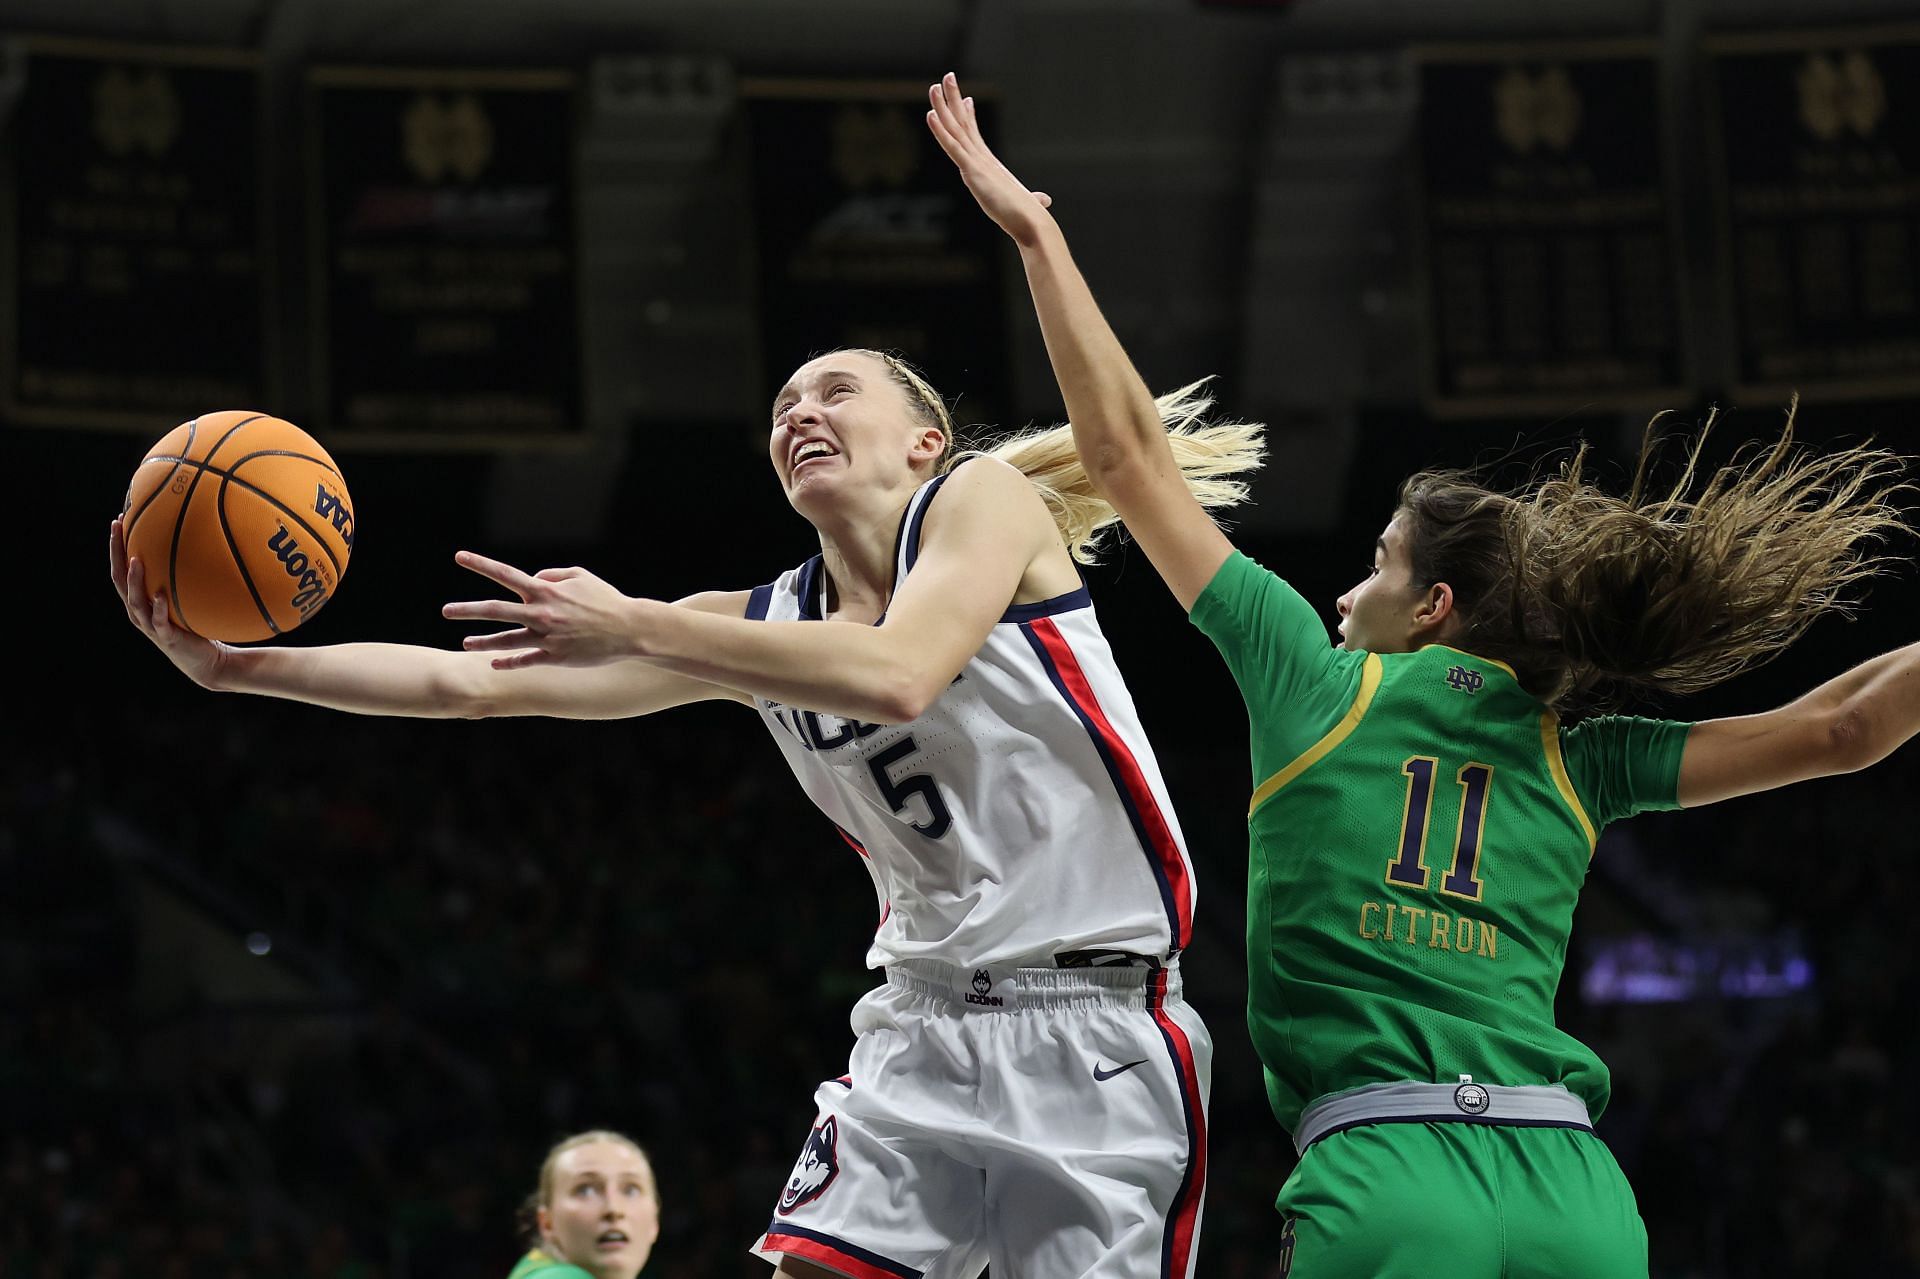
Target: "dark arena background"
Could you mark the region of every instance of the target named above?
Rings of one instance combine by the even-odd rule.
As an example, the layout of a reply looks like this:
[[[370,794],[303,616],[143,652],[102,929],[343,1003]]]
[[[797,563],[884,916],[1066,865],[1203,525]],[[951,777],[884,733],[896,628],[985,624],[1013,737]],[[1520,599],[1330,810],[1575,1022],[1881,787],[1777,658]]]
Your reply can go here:
[[[765,1274],[748,1253],[812,1120],[812,1087],[844,1070],[874,907],[868,878],[746,713],[709,704],[624,723],[383,721],[197,690],[129,626],[106,577],[106,534],[140,456],[182,419],[255,407],[305,426],[339,458],[358,511],[353,564],[328,607],[284,642],[460,642],[438,607],[484,586],[451,562],[466,547],[533,568],[577,564],[654,598],[765,583],[815,549],[767,465],[765,405],[792,366],[843,343],[895,349],[921,364],[969,424],[1056,421],[1061,410],[1016,259],[925,133],[923,86],[951,67],[983,101],[989,138],[1024,181],[1045,190],[1107,314],[1155,389],[1213,374],[1221,410],[1270,424],[1271,459],[1233,536],[1325,610],[1365,571],[1399,479],[1425,463],[1535,462],[1584,437],[1619,481],[1650,417],[1684,435],[1719,409],[1714,457],[1777,430],[1796,391],[1804,437],[1920,450],[1920,11],[1908,0],[1245,0],[0,0],[0,369],[11,545],[0,873],[0,1273],[25,1279],[504,1276],[520,1253],[512,1217],[554,1138],[601,1125],[639,1137],[657,1164],[665,1227],[648,1272],[685,1278]],[[1636,1188],[1657,1276],[1920,1275],[1920,1112],[1897,1074],[1920,1055],[1914,905],[1919,747],[1864,773],[1610,829],[1593,861],[1559,995],[1561,1022],[1609,1061],[1615,1094],[1599,1128]],[[1136,550],[1090,573],[1099,610],[1166,772],[1203,884],[1187,987],[1218,1041],[1201,1277],[1275,1276],[1282,1251],[1273,1198],[1293,1163],[1242,1025],[1247,728],[1237,690]],[[1693,701],[1630,707],[1683,719],[1766,708],[1916,633],[1914,543],[1901,541],[1855,616],[1831,615],[1768,667]]]

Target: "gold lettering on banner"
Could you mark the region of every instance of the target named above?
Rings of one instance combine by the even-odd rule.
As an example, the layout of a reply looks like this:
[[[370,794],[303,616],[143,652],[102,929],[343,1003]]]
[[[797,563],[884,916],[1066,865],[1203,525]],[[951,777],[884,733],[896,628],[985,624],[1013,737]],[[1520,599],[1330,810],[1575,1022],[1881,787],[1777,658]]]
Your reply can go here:
[[[1833,142],[1848,130],[1863,138],[1872,134],[1886,114],[1888,104],[1884,79],[1864,50],[1854,49],[1835,59],[1823,53],[1812,53],[1796,76],[1800,119],[1805,128],[1823,141]]]
[[[159,67],[135,71],[117,66],[105,71],[93,84],[93,131],[96,139],[111,156],[126,157],[137,149],[156,159],[168,150],[178,136],[181,111],[169,77]]]
[[[1495,124],[1499,136],[1514,152],[1524,154],[1540,146],[1563,152],[1569,148],[1583,121],[1583,103],[1564,65],[1549,66],[1536,77],[1519,67],[1510,67],[1493,85]]]
[[[421,180],[432,183],[448,179],[472,182],[485,169],[492,156],[493,134],[491,123],[474,93],[458,93],[446,99],[424,92],[417,95],[405,110],[401,123],[403,159]]]
[[[910,120],[904,109],[898,107],[846,105],[836,115],[831,127],[831,162],[834,173],[848,187],[858,190],[878,184],[900,188],[910,179],[918,167],[921,138],[916,121]]]

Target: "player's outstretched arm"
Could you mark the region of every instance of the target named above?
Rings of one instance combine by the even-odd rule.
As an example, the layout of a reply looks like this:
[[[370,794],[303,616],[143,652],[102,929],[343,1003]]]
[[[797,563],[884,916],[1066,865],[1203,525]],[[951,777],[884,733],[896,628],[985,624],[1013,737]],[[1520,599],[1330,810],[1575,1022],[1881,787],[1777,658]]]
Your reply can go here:
[[[903,723],[917,718],[981,647],[1043,548],[1059,546],[1059,532],[1030,481],[1004,462],[981,458],[956,469],[928,510],[919,560],[887,608],[883,624],[746,620],[738,608],[724,616],[625,595],[581,568],[548,569],[534,574],[465,551],[456,560],[520,597],[448,603],[442,611],[449,618],[503,623],[513,629],[467,638],[466,647],[504,669],[641,660],[644,664],[799,708],[871,723]]]
[[[930,89],[929,127],[984,211],[1013,238],[1019,249],[1048,351],[1082,461],[1096,488],[1113,506],[1180,603],[1188,610],[1233,550],[1231,543],[1191,492],[1174,457],[1152,395],[1103,316],[1067,248],[1063,233],[1050,213],[1051,198],[1027,189],[983,143],[973,104],[950,73]]]
[[[583,719],[626,718],[712,698],[745,699],[702,681],[634,663],[583,670],[548,669],[500,671],[483,655],[417,646],[363,643],[297,648],[228,646],[171,625],[165,596],[148,593],[141,561],[128,558],[119,520],[110,530],[110,576],[132,622],[186,675],[206,689],[273,696],[360,714],[439,718],[539,715]],[[689,597],[684,606],[743,613],[746,592]]]
[[[1883,654],[1822,685],[1790,704],[1762,714],[1705,721],[1691,727],[1682,756],[1678,797],[1683,807],[1694,807],[1813,778],[1860,770],[1879,761],[1920,732],[1920,643]]]

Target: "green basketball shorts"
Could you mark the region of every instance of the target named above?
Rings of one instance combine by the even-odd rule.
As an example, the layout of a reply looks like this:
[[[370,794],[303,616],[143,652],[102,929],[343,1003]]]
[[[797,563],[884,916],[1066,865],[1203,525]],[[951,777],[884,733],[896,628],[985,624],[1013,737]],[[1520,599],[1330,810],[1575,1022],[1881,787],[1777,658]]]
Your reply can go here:
[[[1458,1122],[1393,1122],[1355,1127],[1326,1136],[1311,1146],[1281,1191],[1276,1205],[1285,1218],[1280,1276],[1290,1279],[1647,1279],[1647,1236],[1630,1187],[1604,1142],[1587,1130]]]

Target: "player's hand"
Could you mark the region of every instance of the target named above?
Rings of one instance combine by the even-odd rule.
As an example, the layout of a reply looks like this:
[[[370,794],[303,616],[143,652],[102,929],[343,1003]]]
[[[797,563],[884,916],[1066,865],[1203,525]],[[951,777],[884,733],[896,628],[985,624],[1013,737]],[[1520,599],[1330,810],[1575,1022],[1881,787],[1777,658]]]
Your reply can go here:
[[[465,650],[507,654],[492,660],[494,669],[507,670],[539,665],[591,666],[634,656],[634,600],[583,568],[550,568],[531,575],[504,563],[464,550],[456,555],[456,562],[520,596],[518,602],[499,599],[449,603],[441,610],[448,619],[492,621],[509,624],[513,629],[463,639]]]
[[[1021,245],[1032,244],[1051,221],[1051,198],[1046,193],[1029,191],[992,152],[980,134],[973,98],[963,96],[953,73],[948,73],[928,91],[932,108],[926,116],[931,132],[956,166],[966,186],[989,217]]]
[[[144,565],[138,558],[129,558],[122,521],[116,517],[110,525],[110,577],[134,626],[157,646],[187,676],[203,687],[215,688],[228,647],[172,624],[165,592],[148,593]]]

